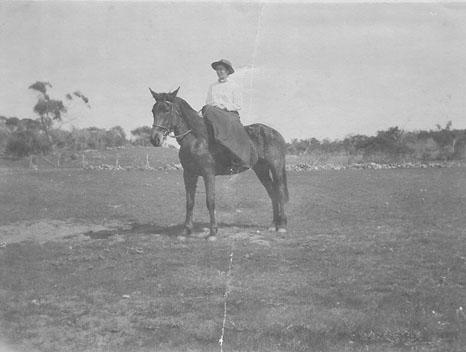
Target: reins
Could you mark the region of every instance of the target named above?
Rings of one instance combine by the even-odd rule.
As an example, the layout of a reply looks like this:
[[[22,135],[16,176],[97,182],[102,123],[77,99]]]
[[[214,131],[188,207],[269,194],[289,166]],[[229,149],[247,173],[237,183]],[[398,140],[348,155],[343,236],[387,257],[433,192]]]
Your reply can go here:
[[[178,135],[174,135],[172,136],[168,135],[169,137],[174,138],[180,139],[182,138],[191,132],[193,131],[190,129],[188,130],[183,133]]]

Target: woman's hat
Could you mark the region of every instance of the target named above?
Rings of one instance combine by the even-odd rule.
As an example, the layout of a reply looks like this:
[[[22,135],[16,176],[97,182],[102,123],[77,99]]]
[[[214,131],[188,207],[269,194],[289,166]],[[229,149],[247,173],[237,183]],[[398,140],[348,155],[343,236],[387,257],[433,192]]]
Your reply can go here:
[[[216,70],[216,68],[218,65],[222,65],[226,68],[230,75],[231,74],[235,72],[230,61],[223,59],[220,60],[215,62],[214,61],[211,65],[214,70]]]

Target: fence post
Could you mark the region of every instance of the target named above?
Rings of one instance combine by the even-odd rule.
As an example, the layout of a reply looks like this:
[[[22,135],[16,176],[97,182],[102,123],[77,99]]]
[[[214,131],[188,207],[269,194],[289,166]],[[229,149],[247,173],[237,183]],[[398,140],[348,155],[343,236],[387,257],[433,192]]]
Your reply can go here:
[[[85,157],[83,152],[82,154],[82,167],[84,170],[85,166]]]
[[[146,153],[146,169],[150,169],[151,168],[150,166],[148,153]]]

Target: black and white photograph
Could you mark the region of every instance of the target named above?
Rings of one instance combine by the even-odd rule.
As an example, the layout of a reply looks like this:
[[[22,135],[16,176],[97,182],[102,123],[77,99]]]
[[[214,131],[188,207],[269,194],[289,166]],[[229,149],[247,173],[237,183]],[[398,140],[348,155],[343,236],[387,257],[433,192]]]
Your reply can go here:
[[[258,0],[24,1],[2,0],[0,8],[0,352],[466,352],[466,1],[350,1]]]

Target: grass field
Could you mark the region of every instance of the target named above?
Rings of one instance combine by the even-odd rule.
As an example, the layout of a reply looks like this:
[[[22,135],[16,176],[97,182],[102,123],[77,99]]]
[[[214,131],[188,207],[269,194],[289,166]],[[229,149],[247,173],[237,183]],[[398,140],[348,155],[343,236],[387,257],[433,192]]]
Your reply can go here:
[[[220,225],[219,240],[211,243],[194,236],[182,242],[177,238],[184,215],[184,190],[181,171],[104,171],[72,169],[34,170],[4,168],[0,170],[0,306],[0,339],[17,351],[218,351],[224,316],[224,293],[228,291],[223,350],[229,351],[464,351],[466,344],[466,217],[466,168],[290,172],[288,178],[291,200],[288,206],[289,233],[281,234],[266,231],[271,217],[270,200],[252,172],[217,179],[217,215]],[[195,213],[199,232],[208,224],[203,185],[199,183]],[[230,256],[233,252],[232,267],[229,272]]]

